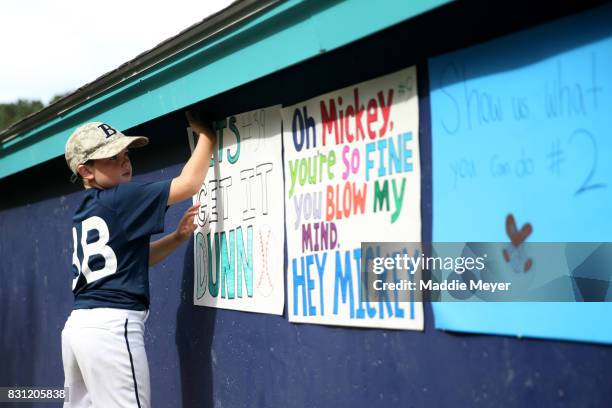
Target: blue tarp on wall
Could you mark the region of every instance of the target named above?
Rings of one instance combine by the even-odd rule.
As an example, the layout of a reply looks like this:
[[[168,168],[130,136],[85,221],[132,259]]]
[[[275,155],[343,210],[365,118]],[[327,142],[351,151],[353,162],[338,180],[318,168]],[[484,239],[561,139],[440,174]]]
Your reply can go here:
[[[513,214],[520,226],[529,223],[533,229],[528,242],[612,242],[612,160],[612,75],[612,5],[603,7],[470,48],[435,58],[430,61],[433,164],[433,239],[437,242],[510,242],[505,226],[506,215]],[[602,291],[608,302],[597,303],[434,304],[436,327],[453,330],[590,341],[612,343],[612,292],[608,292],[608,282],[604,278]],[[560,277],[571,277],[574,271],[569,268],[558,271]],[[595,278],[598,271],[592,271],[590,277]],[[567,259],[568,265],[577,260]],[[565,260],[565,252],[558,255]]]

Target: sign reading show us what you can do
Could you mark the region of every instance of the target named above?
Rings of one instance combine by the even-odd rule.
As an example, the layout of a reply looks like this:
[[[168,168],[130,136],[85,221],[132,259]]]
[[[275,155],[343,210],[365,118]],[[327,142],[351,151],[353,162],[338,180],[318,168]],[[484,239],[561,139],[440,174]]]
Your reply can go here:
[[[284,243],[281,135],[280,105],[232,116],[214,123],[217,136],[217,143],[206,178],[194,201],[201,203],[194,239],[194,304],[229,309],[282,315],[284,305],[283,250]],[[193,150],[193,136],[189,130],[190,143]]]
[[[285,195],[288,259],[287,272],[288,314],[291,322],[423,330],[422,304],[413,301],[404,303],[391,300],[374,303],[362,299],[360,287],[361,242],[387,241],[420,242],[421,225],[420,208],[420,181],[418,103],[415,66],[404,70],[317,97],[282,109],[285,156]]]

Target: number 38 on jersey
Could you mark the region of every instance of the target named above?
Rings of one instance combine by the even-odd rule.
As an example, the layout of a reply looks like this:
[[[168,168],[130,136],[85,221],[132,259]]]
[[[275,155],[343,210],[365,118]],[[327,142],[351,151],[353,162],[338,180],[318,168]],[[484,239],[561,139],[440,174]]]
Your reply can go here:
[[[93,216],[84,220],[81,224],[81,231],[80,238],[76,227],[72,227],[73,245],[73,252],[72,263],[76,270],[72,285],[73,291],[81,274],[85,277],[87,284],[91,283],[99,279],[117,272],[117,258],[115,253],[111,247],[107,245],[110,238],[110,234],[109,229],[105,221],[101,217]],[[79,258],[79,253],[82,253],[82,262]]]

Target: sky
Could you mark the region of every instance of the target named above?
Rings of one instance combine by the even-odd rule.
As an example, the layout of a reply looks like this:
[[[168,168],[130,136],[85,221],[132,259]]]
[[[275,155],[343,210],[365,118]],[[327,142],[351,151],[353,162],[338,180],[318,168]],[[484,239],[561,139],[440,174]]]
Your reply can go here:
[[[114,0],[95,1],[78,0],[3,0],[0,10],[0,103],[10,103],[22,98],[40,100],[46,104],[55,95],[72,91],[127,62],[141,53],[154,47],[164,40],[177,34],[184,29],[231,4],[234,0],[174,0],[170,1]]]

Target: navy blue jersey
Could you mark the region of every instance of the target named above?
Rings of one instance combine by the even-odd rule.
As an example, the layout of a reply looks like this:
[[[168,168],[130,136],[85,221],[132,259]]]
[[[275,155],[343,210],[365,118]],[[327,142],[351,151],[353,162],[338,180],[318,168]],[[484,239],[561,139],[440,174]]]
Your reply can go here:
[[[74,277],[72,287],[75,298],[74,309],[108,307],[135,310],[146,310],[149,306],[149,285],[148,268],[150,235],[163,231],[165,214],[171,180],[148,183],[129,182],[121,184],[113,188],[102,190],[93,188],[86,190],[85,195],[73,218],[73,267]]]

